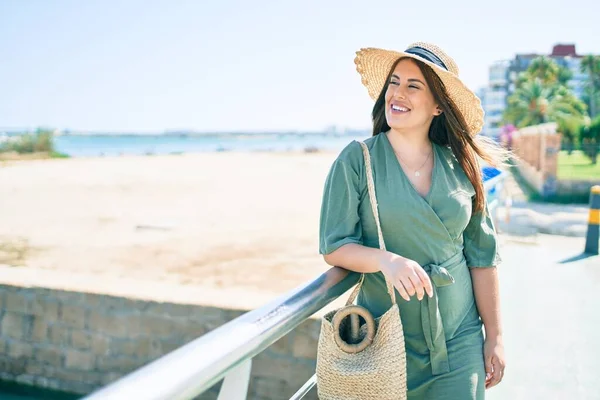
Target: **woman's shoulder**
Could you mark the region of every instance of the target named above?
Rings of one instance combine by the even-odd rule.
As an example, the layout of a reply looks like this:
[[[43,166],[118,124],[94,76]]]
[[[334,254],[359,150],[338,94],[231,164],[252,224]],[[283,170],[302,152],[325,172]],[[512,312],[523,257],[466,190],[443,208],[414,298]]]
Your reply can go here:
[[[363,160],[363,152],[361,142],[365,144],[368,150],[371,151],[377,144],[380,140],[381,135],[374,135],[360,141],[356,140],[353,140],[345,146],[338,156],[338,158],[346,160],[360,161]]]
[[[342,167],[344,170],[349,171],[358,176],[361,182],[365,172],[365,161],[363,149],[361,143],[365,144],[372,160],[376,157],[377,152],[376,148],[379,134],[362,140],[353,140],[350,142],[343,148],[334,161],[332,168]]]
[[[363,154],[362,147],[359,141],[353,140],[345,146],[340,152],[337,157],[335,161],[337,163],[342,163],[353,167],[357,169],[359,168],[362,162],[363,158]]]

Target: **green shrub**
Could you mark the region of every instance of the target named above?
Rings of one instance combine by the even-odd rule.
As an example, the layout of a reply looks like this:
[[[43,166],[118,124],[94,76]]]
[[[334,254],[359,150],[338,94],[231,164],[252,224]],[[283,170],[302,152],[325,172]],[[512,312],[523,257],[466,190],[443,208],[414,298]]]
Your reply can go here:
[[[11,137],[10,140],[0,144],[0,152],[16,152],[20,154],[43,152],[51,154],[55,153],[54,147],[53,132],[49,130],[39,129],[34,133],[27,133]]]

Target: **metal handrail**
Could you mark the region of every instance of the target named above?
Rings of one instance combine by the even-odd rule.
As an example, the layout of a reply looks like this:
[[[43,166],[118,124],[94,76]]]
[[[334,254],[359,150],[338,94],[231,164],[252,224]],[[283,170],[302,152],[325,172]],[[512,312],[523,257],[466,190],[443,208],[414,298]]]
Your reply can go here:
[[[113,383],[87,396],[82,400],[185,400],[192,399],[207,390],[228,374],[235,374],[239,371],[248,378],[250,373],[248,361],[291,331],[312,315],[326,306],[348,290],[358,282],[360,274],[337,267],[330,269],[316,279],[278,298],[258,309],[248,312],[191,342],[125,376]],[[484,188],[486,192],[500,188],[508,174],[502,171],[496,176],[485,181]],[[291,399],[301,399],[316,383],[314,375]],[[493,202],[489,206],[491,211],[498,204],[496,191]],[[245,390],[239,394],[233,398],[245,398]]]
[[[334,267],[312,281],[258,309],[248,312],[195,340],[148,364],[84,398],[84,400],[129,400],[133,399],[154,400],[183,400],[191,399],[207,390],[225,376],[230,370],[259,353],[284,336],[308,318],[347,291],[358,282],[360,274],[340,268]]]

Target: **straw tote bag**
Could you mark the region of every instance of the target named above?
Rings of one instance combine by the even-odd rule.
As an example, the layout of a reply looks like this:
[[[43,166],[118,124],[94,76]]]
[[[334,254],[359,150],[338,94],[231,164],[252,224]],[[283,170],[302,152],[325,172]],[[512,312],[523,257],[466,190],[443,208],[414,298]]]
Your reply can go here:
[[[318,345],[316,369],[318,397],[322,400],[406,400],[406,356],[403,329],[392,283],[385,278],[388,292],[393,304],[381,317],[374,319],[370,312],[363,307],[352,304],[359,292],[364,280],[364,273],[348,300],[345,307],[329,312],[322,318],[321,329]],[[380,224],[374,186],[370,156],[367,146],[361,142],[366,169],[368,191],[373,213],[377,226],[380,248],[386,250]]]

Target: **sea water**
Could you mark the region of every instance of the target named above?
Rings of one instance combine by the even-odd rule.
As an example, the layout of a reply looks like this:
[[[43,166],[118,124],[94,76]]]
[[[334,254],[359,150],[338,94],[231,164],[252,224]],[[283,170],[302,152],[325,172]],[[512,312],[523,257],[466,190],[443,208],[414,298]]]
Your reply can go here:
[[[333,151],[340,151],[353,140],[363,140],[371,136],[368,132],[349,135],[338,135],[309,133],[305,134],[297,133],[288,134],[282,133],[252,134],[174,135],[67,135],[55,136],[55,150],[73,157],[160,154],[194,153],[205,152],[236,151],[305,151],[310,150]]]

